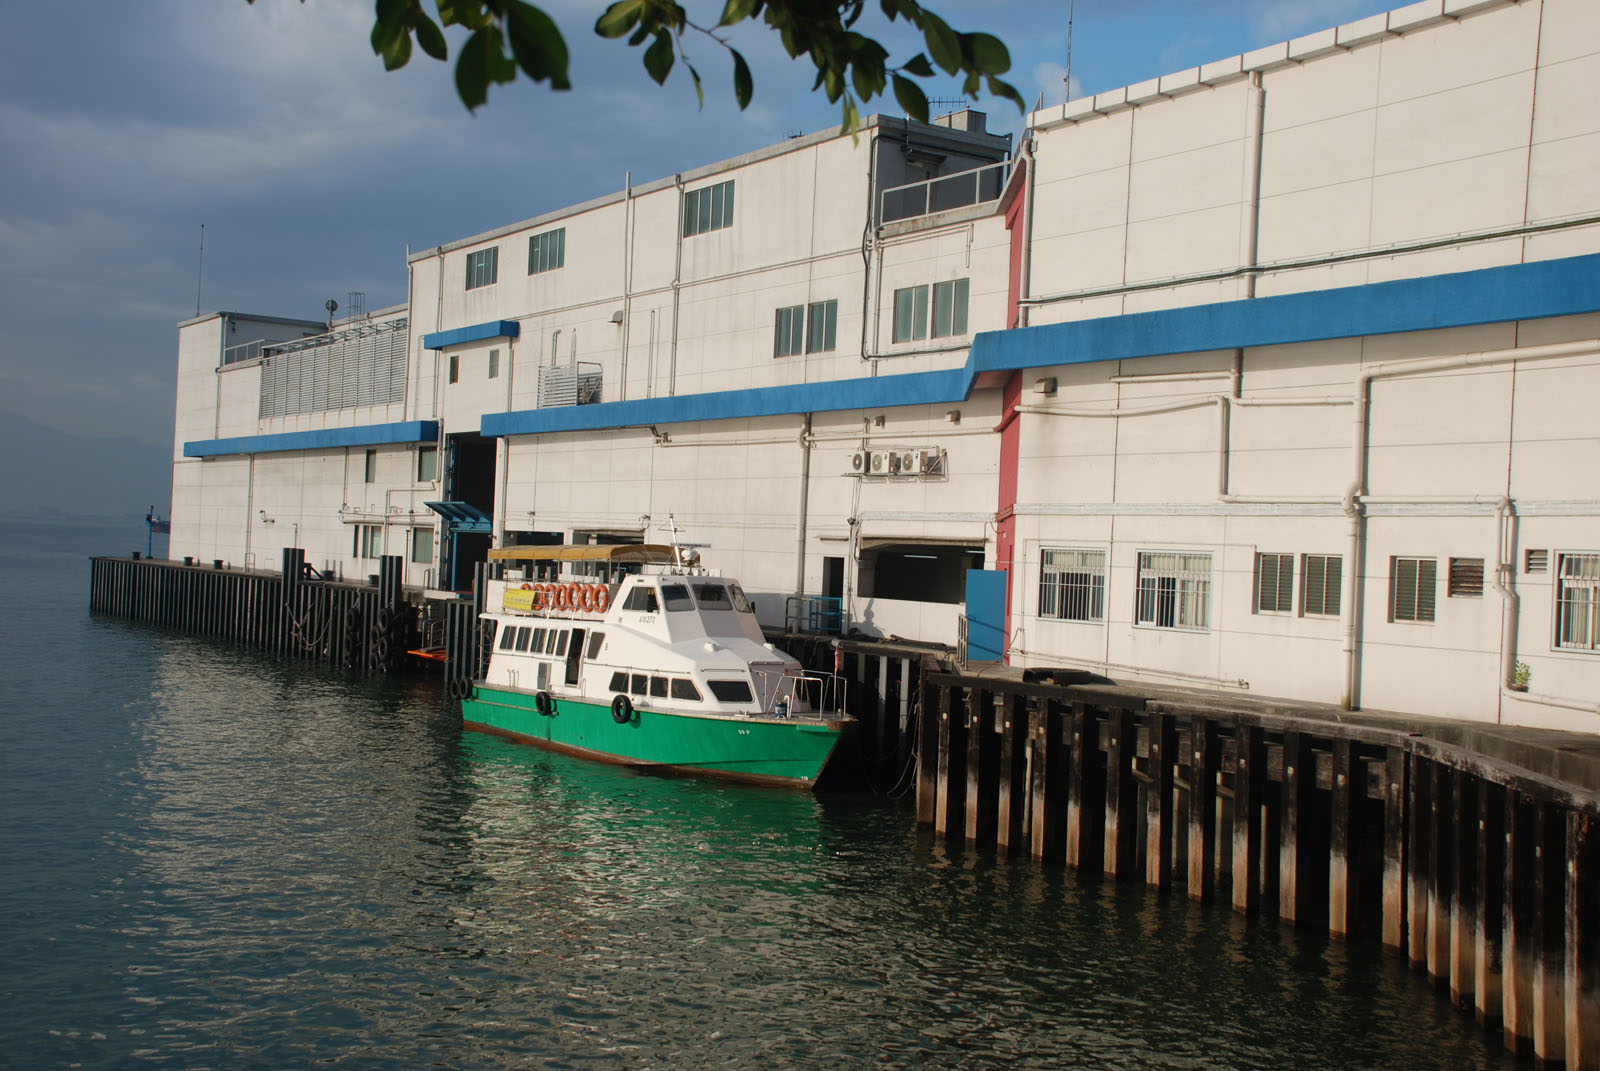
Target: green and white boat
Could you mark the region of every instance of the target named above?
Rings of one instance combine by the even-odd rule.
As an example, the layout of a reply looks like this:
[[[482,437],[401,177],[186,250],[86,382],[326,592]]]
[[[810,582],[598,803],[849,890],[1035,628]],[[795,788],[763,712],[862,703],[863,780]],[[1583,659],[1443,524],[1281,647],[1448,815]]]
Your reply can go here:
[[[764,639],[752,607],[736,580],[707,574],[692,553],[674,546],[650,545],[513,547],[490,551],[502,575],[488,582],[482,619],[494,627],[488,669],[463,700],[464,726],[580,756],[631,766],[762,783],[810,787],[854,719],[845,714],[842,677],[804,671],[797,661]],[[552,570],[550,564],[588,572],[551,581],[535,577]]]

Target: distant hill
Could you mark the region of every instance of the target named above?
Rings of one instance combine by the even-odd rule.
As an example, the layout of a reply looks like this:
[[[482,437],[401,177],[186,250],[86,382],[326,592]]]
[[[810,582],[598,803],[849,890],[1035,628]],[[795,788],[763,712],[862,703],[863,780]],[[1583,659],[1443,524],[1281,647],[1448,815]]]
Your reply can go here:
[[[99,438],[75,436],[47,427],[13,412],[0,410],[0,455],[12,460],[0,470],[0,491],[12,516],[26,517],[60,515],[117,519],[142,518],[153,504],[162,517],[168,516],[171,486],[171,449],[127,438]]]

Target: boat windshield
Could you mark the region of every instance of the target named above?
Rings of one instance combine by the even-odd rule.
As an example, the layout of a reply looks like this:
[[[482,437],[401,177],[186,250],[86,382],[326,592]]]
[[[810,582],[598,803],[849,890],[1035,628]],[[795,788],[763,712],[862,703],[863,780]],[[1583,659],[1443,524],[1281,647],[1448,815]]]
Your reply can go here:
[[[733,608],[737,611],[743,613],[754,613],[753,608],[740,587],[736,584],[731,584],[729,590],[732,598]]]
[[[733,606],[726,588],[719,584],[702,583],[694,585],[694,594],[701,609],[708,610],[732,610]]]
[[[681,584],[662,584],[661,589],[662,600],[665,610],[672,612],[694,610],[694,605],[690,597],[688,586]]]

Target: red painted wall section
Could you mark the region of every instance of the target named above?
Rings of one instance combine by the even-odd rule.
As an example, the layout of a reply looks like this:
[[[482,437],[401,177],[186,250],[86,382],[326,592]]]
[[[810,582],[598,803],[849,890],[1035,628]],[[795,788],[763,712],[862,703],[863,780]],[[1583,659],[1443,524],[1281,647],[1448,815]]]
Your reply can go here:
[[[997,510],[997,556],[996,568],[1005,571],[1008,579],[1005,618],[1005,635],[1007,639],[1007,651],[1003,658],[1009,663],[1009,641],[1013,611],[1012,605],[1015,575],[1015,523],[1014,508],[1017,498],[1021,423],[1015,407],[1020,403],[1022,376],[1021,371],[1012,373],[1003,390],[1003,417],[997,429],[1001,436]]]
[[[1032,177],[1024,174],[1022,181],[1012,187],[1020,192],[1012,196],[1005,213],[1005,225],[1009,233],[1009,272],[1007,305],[1009,309],[1007,328],[1017,327],[1020,318],[1021,274],[1026,235],[1023,223],[1023,214],[1026,203],[1026,184]],[[1023,168],[1027,166],[1025,161],[1018,160],[1015,167]]]

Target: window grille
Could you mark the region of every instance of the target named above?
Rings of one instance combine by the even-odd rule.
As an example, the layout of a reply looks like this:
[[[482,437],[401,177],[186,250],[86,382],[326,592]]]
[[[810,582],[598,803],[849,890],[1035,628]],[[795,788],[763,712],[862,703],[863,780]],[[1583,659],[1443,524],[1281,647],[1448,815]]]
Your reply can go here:
[[[1600,650],[1600,553],[1563,553],[1557,557],[1555,647],[1562,649],[1589,651]]]
[[[1528,549],[1525,554],[1525,573],[1532,574],[1548,572],[1548,549]]]
[[[1483,590],[1484,568],[1484,558],[1450,558],[1447,586],[1448,597],[1481,597]]]
[[[1039,615],[1043,618],[1080,621],[1104,621],[1105,591],[1105,551],[1084,549],[1044,549],[1041,554],[1041,574],[1039,596]]]
[[[528,274],[532,275],[564,267],[564,227],[529,238]]]
[[[1256,592],[1255,609],[1257,613],[1291,613],[1293,609],[1293,590],[1294,554],[1257,553],[1255,563],[1255,586]]]
[[[497,280],[498,246],[467,253],[466,262],[465,289],[469,290],[494,284]]]
[[[774,357],[780,357],[801,354],[804,331],[804,306],[797,306],[778,308],[775,317],[775,332]]]
[[[1302,563],[1303,586],[1302,593],[1302,614],[1308,616],[1339,616],[1341,608],[1342,558],[1338,556],[1308,554],[1303,556]]]
[[[356,324],[326,334],[267,347],[262,361],[258,414],[263,419],[318,412],[401,403],[405,400],[407,357],[407,319],[401,318],[385,322]]]
[[[733,221],[734,193],[734,182],[730,180],[713,186],[684,193],[683,236],[688,237],[731,226]]]
[[[1436,579],[1436,559],[1396,557],[1391,559],[1391,621],[1430,622],[1435,621]]]
[[[1137,624],[1184,630],[1205,631],[1209,626],[1209,600],[1211,581],[1211,555],[1207,553],[1183,552],[1140,552],[1135,620]]]

